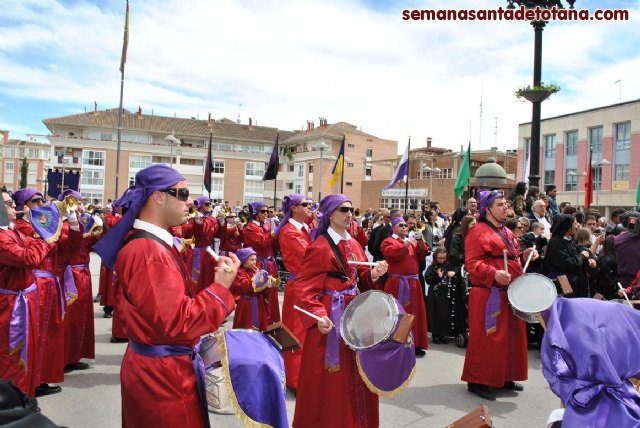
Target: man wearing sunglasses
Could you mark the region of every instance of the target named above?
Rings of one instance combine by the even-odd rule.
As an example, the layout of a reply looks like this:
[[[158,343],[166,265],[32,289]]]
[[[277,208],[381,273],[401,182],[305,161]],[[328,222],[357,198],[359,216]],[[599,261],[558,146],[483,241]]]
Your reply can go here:
[[[397,217],[391,220],[392,235],[384,240],[381,245],[381,251],[385,260],[389,263],[388,276],[385,285],[385,291],[393,295],[403,306],[406,312],[415,316],[415,321],[412,329],[416,356],[425,356],[425,351],[428,347],[426,310],[422,290],[419,279],[419,261],[425,259],[429,253],[429,249],[425,243],[421,233],[414,233],[415,241],[408,239],[409,228],[407,223],[403,217]]]
[[[356,353],[346,346],[340,335],[340,317],[344,309],[359,292],[376,288],[374,284],[386,271],[386,263],[382,262],[376,267],[348,264],[348,261],[367,261],[366,255],[347,233],[353,218],[353,208],[351,202],[344,194],[327,195],[321,202],[318,217],[318,228],[314,231],[311,244],[307,247],[296,283],[299,306],[323,319],[319,321],[305,315],[299,317],[307,329],[300,370],[293,427],[351,427],[358,426],[377,427],[379,423],[378,397],[367,388],[356,367]]]
[[[204,369],[200,358],[191,358],[198,353],[196,345],[202,335],[216,331],[235,306],[233,297],[229,289],[241,264],[236,256],[219,257],[215,280],[201,292],[195,295],[184,263],[168,229],[186,222],[191,202],[186,180],[175,170],[163,164],[155,164],[136,173],[135,183],[123,197],[122,205],[128,208],[122,220],[93,248],[109,266],[114,266],[117,273],[117,293],[118,307],[125,321],[125,330],[129,343],[121,367],[122,427],[187,426],[208,427],[208,415],[203,401]]]
[[[515,381],[527,380],[527,340],[525,323],[514,315],[508,303],[507,290],[511,281],[522,274],[522,265],[532,251],[532,262],[538,258],[538,253],[534,248],[530,248],[521,253],[513,234],[504,224],[508,209],[505,198],[500,191],[480,191],[478,203],[480,222],[470,230],[465,239],[465,268],[468,272],[472,287],[469,297],[469,341],[462,376],[462,380],[468,383],[468,390],[486,400],[495,400],[494,388],[501,388],[516,391],[523,391],[523,386]],[[506,269],[504,258],[507,254]]]
[[[37,334],[39,329],[37,289],[33,272],[55,246],[42,240],[25,236],[15,230],[13,221],[16,221],[15,210],[16,205],[4,188],[0,188],[2,203],[0,210],[6,210],[8,225],[0,225],[0,349],[7,351],[0,356],[0,379],[12,380],[27,396],[31,397],[35,395],[38,382],[38,356],[41,344]],[[27,326],[24,330],[19,326]],[[21,300],[25,306],[20,305]]]
[[[33,272],[37,286],[37,290],[39,302],[39,332],[41,344],[37,358],[38,362],[38,380],[39,384],[36,390],[36,396],[48,395],[60,392],[62,387],[49,385],[49,383],[62,383],[64,379],[65,358],[63,317],[66,309],[66,293],[57,276],[58,258],[58,247],[62,245],[78,248],[82,245],[83,235],[77,219],[72,223],[64,219],[57,241],[58,246],[50,252]],[[25,188],[14,191],[13,198],[16,204],[16,211],[24,211],[25,207],[32,209],[43,207],[45,201],[41,193],[33,188]],[[15,226],[16,230],[26,236],[36,238],[36,233],[31,223],[24,218],[16,219]],[[56,228],[58,223],[52,221],[49,227]]]
[[[242,234],[245,247],[252,247],[256,253],[259,267],[268,272],[273,277],[278,278],[278,270],[274,256],[274,247],[277,247],[277,241],[275,237],[275,229],[267,222],[268,216],[268,206],[263,202],[254,202],[249,204],[249,221],[243,229]],[[278,289],[275,287],[271,287],[268,293],[269,324],[276,322],[281,320],[279,302]]]
[[[287,386],[295,390],[298,386],[298,377],[302,352],[306,330],[293,306],[298,303],[296,299],[297,286],[296,281],[306,249],[310,242],[310,224],[313,219],[311,211],[313,203],[300,194],[291,194],[283,197],[283,210],[285,214],[282,221],[276,231],[276,235],[282,254],[283,262],[289,275],[285,288],[282,315],[283,322],[293,333],[300,342],[301,349],[283,354],[285,365]]]
[[[219,249],[221,254],[225,254],[229,252],[235,252],[242,248],[242,239],[241,234],[242,224],[240,224],[237,213],[232,211],[227,211],[221,233],[220,244]]]

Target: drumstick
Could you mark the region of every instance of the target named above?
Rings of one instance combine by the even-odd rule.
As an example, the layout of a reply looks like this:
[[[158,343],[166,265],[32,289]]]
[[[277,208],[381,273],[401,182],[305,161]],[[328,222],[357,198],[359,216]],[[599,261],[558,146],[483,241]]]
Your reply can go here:
[[[504,269],[508,274],[508,261],[507,250],[503,250]]]
[[[531,251],[529,256],[528,256],[527,260],[523,269],[523,274],[527,272],[526,271],[533,255],[533,251]],[[535,244],[532,248],[535,250]]]
[[[633,308],[633,304],[630,301],[628,297],[626,292],[622,286],[620,282],[616,282],[621,291],[622,290],[624,296],[628,304]]]
[[[303,309],[296,305],[293,305],[294,309],[295,309],[316,320],[319,322],[321,322],[328,325],[328,324],[326,320],[314,314]]]
[[[368,262],[352,261],[348,261],[348,264],[353,265],[358,265],[367,266],[376,267],[380,264],[377,262]]]
[[[212,247],[207,247],[207,248],[206,252],[211,255],[214,259],[214,260],[218,261],[218,255],[210,248]]]

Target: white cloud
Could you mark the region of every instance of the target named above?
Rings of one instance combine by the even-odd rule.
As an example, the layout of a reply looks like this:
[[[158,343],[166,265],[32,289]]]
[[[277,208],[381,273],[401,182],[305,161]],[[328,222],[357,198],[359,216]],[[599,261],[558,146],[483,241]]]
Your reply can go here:
[[[459,149],[471,137],[476,148],[480,140],[479,105],[483,98],[482,147],[494,145],[495,117],[498,121],[497,144],[503,149],[516,146],[517,124],[530,120],[530,105],[515,101],[512,90],[532,80],[533,29],[525,22],[402,22],[402,8],[451,7],[451,2],[418,1],[382,11],[369,10],[356,0],[246,0],[136,1],[131,4],[131,30],[125,89],[125,106],[168,115],[195,116],[236,117],[240,102],[242,120],[253,117],[259,124],[294,129],[319,116],[348,121],[380,137],[398,140],[401,151],[410,134],[414,145],[423,145],[427,136],[433,137],[435,145]],[[119,93],[119,57],[121,53],[124,1],[120,10],[104,9],[82,3],[66,6],[56,1],[11,1],[0,14],[0,19],[13,23],[0,29],[0,91],[30,102],[39,100],[72,102],[84,107],[97,100],[100,107],[117,106]],[[618,44],[638,44],[637,22],[640,9],[631,11],[632,23],[569,22],[551,22],[544,31],[543,79],[559,82],[564,90],[543,105],[543,117],[617,102],[615,79],[623,79],[623,99],[636,98],[640,92],[637,76],[640,57],[635,50],[618,48]],[[456,1],[456,7],[496,7],[495,1]],[[59,112],[43,111],[43,118],[57,116]]]

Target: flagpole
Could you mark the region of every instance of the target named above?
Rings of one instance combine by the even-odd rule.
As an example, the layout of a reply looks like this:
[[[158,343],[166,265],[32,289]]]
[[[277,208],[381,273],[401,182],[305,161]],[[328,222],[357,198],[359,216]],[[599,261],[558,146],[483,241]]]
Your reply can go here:
[[[407,172],[407,177],[405,185],[405,203],[404,216],[406,217],[407,213],[408,199],[409,181],[410,177],[410,164],[409,160],[410,156],[410,135],[409,138],[407,150],[407,160],[409,167],[408,165]]]
[[[124,73],[126,60],[126,56],[128,48],[129,17],[129,1],[127,0],[126,8],[125,25],[124,33],[123,48],[120,67],[121,75],[120,95],[118,117],[117,142],[116,164],[115,183],[115,194],[114,199],[117,199],[119,194],[119,182],[120,160],[121,143],[122,133],[123,100],[124,80]]]
[[[340,189],[340,193],[344,195],[344,189],[343,191],[344,185],[344,177],[345,165],[345,158],[346,156],[343,149],[342,157],[343,155],[342,164],[341,178]],[[343,134],[342,146],[344,150],[345,139],[346,141],[346,135]]]

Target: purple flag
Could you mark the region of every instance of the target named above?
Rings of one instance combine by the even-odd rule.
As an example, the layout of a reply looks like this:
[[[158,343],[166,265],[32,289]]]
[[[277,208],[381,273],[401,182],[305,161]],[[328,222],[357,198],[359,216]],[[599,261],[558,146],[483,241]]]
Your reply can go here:
[[[28,219],[37,235],[47,242],[49,243],[56,242],[59,238],[62,227],[62,219],[59,205],[63,203],[54,200],[51,204],[29,209],[25,205],[25,217],[28,212]]]
[[[402,157],[394,176],[387,186],[383,190],[387,190],[393,187],[398,181],[402,180],[406,180],[408,175],[409,169],[409,145],[407,145],[405,152]]]
[[[277,177],[278,168],[279,164],[279,158],[278,154],[279,148],[279,132],[276,137],[275,143],[272,151],[269,163],[266,169],[262,180],[275,180]]]

